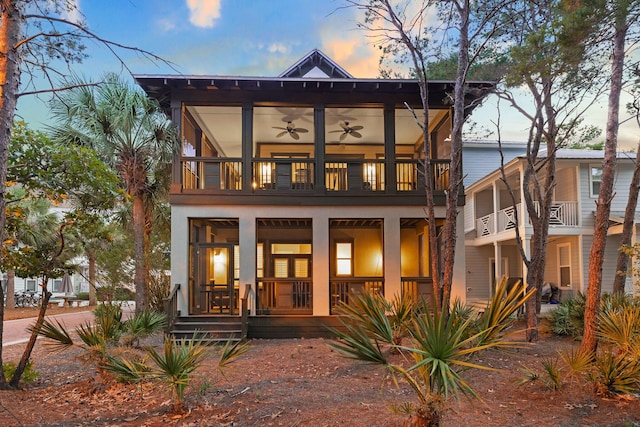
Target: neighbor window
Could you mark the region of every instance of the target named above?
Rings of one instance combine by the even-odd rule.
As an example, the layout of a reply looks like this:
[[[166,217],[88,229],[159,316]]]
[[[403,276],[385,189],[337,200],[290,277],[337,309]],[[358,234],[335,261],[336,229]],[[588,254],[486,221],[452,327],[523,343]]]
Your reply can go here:
[[[570,244],[564,244],[558,245],[558,260],[559,276],[560,286],[571,286],[571,257]]]
[[[598,196],[602,178],[602,167],[598,166],[592,165],[589,170],[590,170],[590,197],[596,197]]]

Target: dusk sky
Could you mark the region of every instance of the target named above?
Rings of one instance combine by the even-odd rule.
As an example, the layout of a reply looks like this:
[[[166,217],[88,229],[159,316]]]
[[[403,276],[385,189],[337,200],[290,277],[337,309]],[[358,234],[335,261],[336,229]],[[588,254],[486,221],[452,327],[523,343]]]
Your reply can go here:
[[[367,34],[357,28],[358,10],[346,7],[344,0],[109,0],[76,0],[91,31],[108,40],[149,51],[173,63],[175,70],[165,64],[152,62],[131,51],[117,50],[119,54],[134,74],[193,74],[247,76],[276,76],[314,48],[321,50],[355,77],[373,78],[378,76],[379,51]],[[83,64],[73,66],[73,71],[80,76],[97,77],[107,71],[115,71],[127,76],[115,56],[100,45],[90,42],[86,45],[90,56]],[[48,121],[46,104],[31,97],[20,98],[17,114],[32,127],[37,128]],[[527,134],[527,124],[517,114],[502,104],[502,140],[525,141]],[[473,115],[476,122],[483,122],[487,128],[496,129],[490,122],[496,120],[495,102],[488,102]],[[621,131],[621,138],[634,147],[638,138],[637,125],[626,125]],[[607,111],[602,107],[593,110],[590,117],[601,122]]]

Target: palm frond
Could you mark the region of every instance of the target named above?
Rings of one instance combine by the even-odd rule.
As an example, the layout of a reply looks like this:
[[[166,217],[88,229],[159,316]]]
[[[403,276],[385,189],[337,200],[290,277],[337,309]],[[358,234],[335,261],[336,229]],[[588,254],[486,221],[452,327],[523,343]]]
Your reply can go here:
[[[39,330],[37,330],[37,334],[47,339],[45,345],[53,352],[63,351],[74,345],[74,343],[63,323],[56,319],[52,322],[46,319],[45,318]],[[28,329],[29,332],[34,332],[35,328],[31,325]]]

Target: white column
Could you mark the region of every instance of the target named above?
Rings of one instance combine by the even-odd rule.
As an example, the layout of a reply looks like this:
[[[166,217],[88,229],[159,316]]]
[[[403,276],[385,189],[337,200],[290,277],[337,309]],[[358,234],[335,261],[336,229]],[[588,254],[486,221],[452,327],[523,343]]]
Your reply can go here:
[[[400,219],[393,217],[386,217],[384,223],[384,252],[383,256],[384,264],[384,279],[385,299],[392,300],[396,295],[400,296],[402,291],[401,276],[401,240]]]
[[[502,270],[501,250],[501,246],[499,242],[494,242],[494,257],[495,261],[494,266],[494,274],[497,282],[501,280],[504,273]],[[490,289],[492,290],[491,297],[493,297],[493,291],[496,287],[496,283],[492,283]]]
[[[330,296],[329,273],[330,252],[329,223],[328,218],[324,215],[319,215],[313,217],[313,316],[325,316],[330,314]]]
[[[451,300],[460,299],[464,304],[466,301],[466,266],[465,257],[464,234],[457,236],[456,241],[454,267],[451,294]],[[457,225],[456,223],[457,230],[464,230],[464,216],[460,214],[460,209],[457,216]]]
[[[189,258],[189,220],[179,208],[172,207],[171,212],[171,256],[172,286],[179,283],[181,286],[178,296],[178,302],[177,307],[182,316],[189,314],[189,276],[188,272]]]
[[[252,289],[249,298],[249,305],[248,309],[250,314],[255,314],[256,292],[256,220],[255,216],[247,216],[246,213],[240,216],[239,221],[239,236],[240,258],[239,262],[240,270],[240,275],[239,279],[240,283],[240,298],[244,297],[245,293],[245,285],[250,284]]]

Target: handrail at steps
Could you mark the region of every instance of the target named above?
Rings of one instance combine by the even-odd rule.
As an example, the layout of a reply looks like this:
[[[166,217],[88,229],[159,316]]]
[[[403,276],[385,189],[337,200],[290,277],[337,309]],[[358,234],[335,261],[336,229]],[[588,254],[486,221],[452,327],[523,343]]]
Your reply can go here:
[[[180,284],[176,284],[174,288],[168,297],[164,299],[164,311],[167,316],[167,321],[166,332],[169,333],[173,327],[177,318],[180,316],[180,312],[177,307],[177,296],[181,286]]]
[[[245,285],[245,291],[244,295],[241,299],[241,338],[246,340],[248,333],[248,299],[250,294],[251,288],[251,284],[249,283]]]

